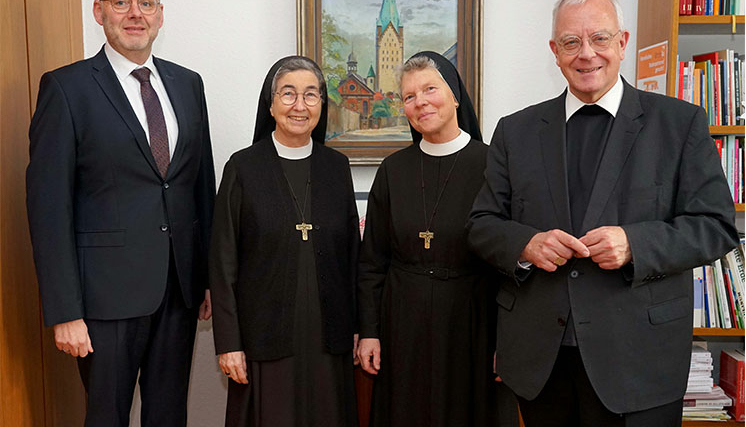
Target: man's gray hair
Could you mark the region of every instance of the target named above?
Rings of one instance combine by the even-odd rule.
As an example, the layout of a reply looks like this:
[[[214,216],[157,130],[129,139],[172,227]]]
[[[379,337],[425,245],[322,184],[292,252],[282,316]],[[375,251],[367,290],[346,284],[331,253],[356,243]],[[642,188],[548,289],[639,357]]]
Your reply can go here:
[[[558,0],[555,4],[553,11],[552,28],[552,38],[556,37],[556,28],[557,16],[561,8],[568,5],[584,4],[588,0]],[[617,0],[606,0],[611,3],[615,10],[617,18],[619,30],[625,30],[624,25],[623,14],[621,6]]]
[[[427,69],[432,69],[440,73],[437,65],[432,58],[423,55],[411,57],[403,64],[396,68],[396,75],[400,90],[403,76],[408,73],[415,71],[421,71]]]
[[[322,102],[325,102],[326,87],[326,83],[323,75],[315,63],[308,59],[303,57],[296,57],[289,59],[278,69],[273,78],[271,86],[271,104],[273,104],[277,83],[281,77],[293,71],[305,70],[313,72],[319,82],[319,90],[321,94]]]

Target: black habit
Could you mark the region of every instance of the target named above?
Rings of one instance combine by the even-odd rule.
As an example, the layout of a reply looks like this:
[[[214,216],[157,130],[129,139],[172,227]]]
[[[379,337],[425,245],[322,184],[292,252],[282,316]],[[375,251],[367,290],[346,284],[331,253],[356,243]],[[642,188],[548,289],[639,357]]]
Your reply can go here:
[[[358,285],[358,301],[360,338],[379,338],[381,345],[381,368],[375,380],[370,425],[380,427],[440,427],[497,425],[498,405],[506,408],[501,417],[509,419],[505,425],[514,425],[516,414],[514,401],[505,405],[498,404],[492,367],[495,321],[495,290],[486,280],[485,264],[468,252],[464,227],[474,199],[483,183],[487,146],[473,136],[480,134],[470,101],[454,68],[438,54],[425,53],[435,61],[460,104],[458,116],[460,127],[472,135],[471,141],[457,153],[439,157],[425,154],[417,143],[386,158],[380,166],[369,195]],[[419,233],[423,231],[453,165],[430,229],[435,234],[427,250]],[[422,137],[413,130],[413,138],[418,142]]]
[[[210,283],[212,292],[215,342],[217,354],[241,350],[246,354],[250,385],[229,382],[226,425],[266,427],[327,425],[352,427],[357,424],[352,359],[354,324],[354,288],[359,240],[358,219],[348,161],[344,155],[315,142],[311,155],[301,161],[280,158],[270,136],[266,135],[251,146],[234,154],[226,165],[217,198],[210,262]],[[301,206],[306,206],[305,220],[314,226],[305,242],[294,226],[301,222],[291,194],[296,195]]]

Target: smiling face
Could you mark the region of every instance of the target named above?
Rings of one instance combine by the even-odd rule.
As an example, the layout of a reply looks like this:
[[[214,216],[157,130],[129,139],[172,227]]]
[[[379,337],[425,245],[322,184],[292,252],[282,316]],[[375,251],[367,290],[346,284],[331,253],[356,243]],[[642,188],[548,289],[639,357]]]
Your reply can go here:
[[[163,5],[159,3],[156,13],[149,15],[142,14],[136,0],[132,0],[131,6],[128,12],[118,13],[112,9],[111,0],[103,1],[95,0],[93,8],[94,16],[97,22],[103,26],[107,41],[115,50],[130,60],[138,64],[143,64],[150,55],[153,43],[163,23]]]
[[[600,98],[616,83],[619,74],[620,64],[624,58],[629,32],[625,31],[619,33],[616,11],[609,0],[589,0],[584,3],[563,6],[558,12],[554,32],[554,39],[550,40],[550,46],[555,56],[556,61],[567,81],[571,92],[582,101],[588,103],[596,102]],[[597,53],[590,47],[589,40],[592,35],[599,32],[615,34],[608,49]],[[570,55],[562,51],[557,42],[569,36],[579,36],[582,40],[582,46],[579,52]]]
[[[459,134],[458,122],[456,112],[457,104],[449,87],[437,71],[431,68],[408,72],[402,76],[401,81],[402,98],[404,102],[404,112],[413,128],[422,134],[424,139],[432,143],[438,143],[447,142],[456,138]]]
[[[276,82],[276,88],[270,112],[276,122],[275,135],[276,140],[286,146],[295,147],[306,145],[311,137],[311,133],[319,121],[323,101],[311,106],[306,105],[303,94],[307,92],[320,92],[320,82],[314,73],[308,70],[295,70],[282,75]],[[279,93],[294,92],[298,95],[294,104],[288,105],[282,104]]]

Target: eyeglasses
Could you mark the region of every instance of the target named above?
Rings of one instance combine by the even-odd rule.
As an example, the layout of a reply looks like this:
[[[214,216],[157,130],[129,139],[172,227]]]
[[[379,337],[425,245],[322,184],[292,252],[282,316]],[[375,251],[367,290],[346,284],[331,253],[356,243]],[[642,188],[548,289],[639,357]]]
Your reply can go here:
[[[619,30],[614,35],[604,31],[593,33],[589,38],[589,44],[592,49],[597,52],[601,52],[607,50],[611,44],[612,40],[623,30]],[[562,52],[569,55],[577,54],[581,49],[583,44],[583,40],[581,37],[573,35],[569,35],[556,42]]]
[[[141,13],[147,15],[151,15],[156,13],[161,2],[157,2],[148,0],[137,0],[137,4]],[[118,13],[125,13],[130,11],[133,0],[99,0],[102,1],[110,1],[112,6],[113,10]]]
[[[304,103],[308,106],[314,106],[318,104],[321,100],[321,94],[317,91],[310,90],[303,93],[302,96]],[[296,102],[298,97],[298,93],[290,90],[279,92],[274,93],[279,96],[281,102],[285,105],[294,105]]]

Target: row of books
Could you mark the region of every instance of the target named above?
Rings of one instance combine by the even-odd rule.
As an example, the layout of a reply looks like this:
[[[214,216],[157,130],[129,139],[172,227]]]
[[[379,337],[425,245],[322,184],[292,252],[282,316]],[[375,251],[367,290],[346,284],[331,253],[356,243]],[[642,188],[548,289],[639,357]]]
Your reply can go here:
[[[722,388],[715,384],[712,376],[713,366],[713,360],[711,352],[707,348],[707,342],[695,342],[692,346],[692,353],[686,391],[683,403],[683,420],[690,421],[719,421],[731,419],[725,408],[733,404],[732,398],[728,397]]]
[[[733,404],[727,410],[735,420],[741,422],[746,420],[746,415],[745,411],[746,403],[746,392],[744,388],[745,374],[746,374],[745,365],[744,348],[737,349],[727,349],[722,351],[720,355],[720,386],[725,393],[733,400]]]
[[[722,136],[714,138],[714,142],[721,159],[721,163],[724,173],[729,185],[730,190],[734,203],[744,203],[744,183],[745,179],[744,170],[744,136],[728,135],[730,136]]]
[[[729,49],[692,56],[692,61],[678,61],[678,71],[676,75],[677,98],[693,103],[702,107],[707,111],[709,126],[732,126],[744,124],[744,102],[746,98],[744,91],[744,60],[743,55]]]
[[[744,15],[744,0],[680,0],[679,7],[679,15]]]
[[[693,270],[694,302],[694,312],[693,327],[720,328],[743,328],[746,323],[744,317],[746,313],[746,293],[744,288],[746,281],[744,266],[743,246],[739,246],[720,259],[709,265],[698,267]]]

